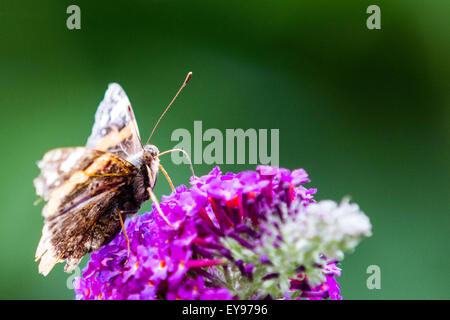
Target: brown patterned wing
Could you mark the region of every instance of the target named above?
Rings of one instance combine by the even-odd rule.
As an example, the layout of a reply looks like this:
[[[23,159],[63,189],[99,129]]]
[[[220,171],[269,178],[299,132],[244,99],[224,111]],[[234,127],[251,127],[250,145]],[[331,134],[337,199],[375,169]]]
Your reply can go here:
[[[101,155],[103,153],[93,150],[88,150],[83,147],[76,147],[74,148],[60,148],[49,151],[44,156],[42,160],[38,161],[37,165],[41,170],[41,174],[33,181],[36,189],[36,193],[46,201],[48,201],[53,190],[61,186],[75,171],[82,170],[93,161],[91,160]]]
[[[87,142],[86,147],[112,153],[124,159],[133,159],[133,156],[142,151],[142,147],[139,135],[139,131],[130,102],[126,94],[119,84],[115,83],[111,83],[105,93],[104,98],[98,107],[95,117],[95,122],[90,136]]]
[[[132,179],[137,173],[137,169],[130,163],[110,153],[80,147],[51,150],[39,163],[41,175],[35,179],[36,192],[48,201],[44,207],[42,213],[45,219],[41,238],[36,253],[36,260],[40,260],[39,272],[45,275],[49,273],[56,263],[67,260],[65,271],[70,271],[78,264],[85,254],[98,249],[104,244],[108,242],[120,231],[119,206],[123,204],[126,195],[124,191],[130,184]]]

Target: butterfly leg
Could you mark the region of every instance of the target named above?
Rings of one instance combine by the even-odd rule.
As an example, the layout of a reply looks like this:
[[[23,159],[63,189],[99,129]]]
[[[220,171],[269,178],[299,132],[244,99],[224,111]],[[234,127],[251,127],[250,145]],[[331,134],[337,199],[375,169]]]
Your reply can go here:
[[[93,177],[104,177],[121,176],[125,176],[130,174],[131,173],[129,168],[128,168],[121,162],[114,158],[110,158],[112,159],[107,159],[121,168],[121,172],[98,173],[94,172],[93,173],[89,173],[88,176]]]
[[[127,244],[127,258],[124,264],[126,264],[128,261],[130,253],[130,244],[129,240],[124,224],[122,216],[123,213],[125,213],[124,211],[120,210],[118,211],[118,215],[120,222],[123,233]]]
[[[159,164],[159,168],[163,173],[168,181],[171,188],[174,193],[176,192],[175,188],[172,182],[172,181],[169,176],[165,170],[162,166],[163,165]]]
[[[175,229],[177,228],[168,220],[168,219],[165,215],[160,207],[160,206],[155,194],[153,192],[151,188],[147,188],[147,190],[153,203],[155,204],[157,210],[160,215],[169,226]]]
[[[128,168],[121,162],[116,159],[113,158],[112,161],[116,164],[120,166],[123,171],[124,171],[126,175],[130,174],[130,172],[129,168]]]
[[[126,175],[122,173],[102,173],[100,174],[88,174],[89,177],[112,177],[117,176],[121,177]]]

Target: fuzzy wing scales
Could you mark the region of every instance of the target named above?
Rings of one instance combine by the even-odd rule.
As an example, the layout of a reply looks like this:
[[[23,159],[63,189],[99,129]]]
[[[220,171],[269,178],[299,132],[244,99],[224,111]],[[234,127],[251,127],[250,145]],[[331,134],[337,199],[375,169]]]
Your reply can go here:
[[[74,148],[60,148],[49,151],[44,156],[42,160],[38,161],[37,165],[41,171],[40,175],[33,181],[36,190],[36,194],[41,197],[46,201],[48,201],[53,190],[62,185],[75,171],[83,169],[91,162],[93,158],[96,158],[102,153],[94,150],[87,150],[83,147],[76,147]]]
[[[137,173],[137,169],[130,163],[110,153],[80,147],[78,148],[59,149],[60,162],[56,161],[55,151],[50,151],[40,163],[41,174],[35,181],[37,193],[48,200],[42,211],[45,221],[41,239],[36,252],[36,260],[40,260],[39,271],[46,276],[56,263],[67,260],[65,271],[69,271],[75,267],[86,253],[99,249],[101,245],[111,240],[120,231],[120,223],[118,219],[120,199],[123,195],[123,191]],[[66,172],[64,165],[68,167],[67,160],[78,158]],[[56,170],[58,177],[52,178],[51,170]],[[83,149],[83,155],[74,156],[74,154],[80,153]]]

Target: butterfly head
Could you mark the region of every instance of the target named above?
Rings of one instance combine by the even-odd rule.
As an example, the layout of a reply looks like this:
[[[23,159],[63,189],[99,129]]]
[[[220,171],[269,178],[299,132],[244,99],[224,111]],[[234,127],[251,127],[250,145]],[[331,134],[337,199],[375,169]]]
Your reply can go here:
[[[153,162],[153,161],[157,160],[157,157],[159,153],[159,151],[157,147],[154,145],[148,144],[144,146],[143,159],[145,163]]]
[[[146,173],[148,176],[149,185],[151,189],[153,189],[156,182],[159,169],[159,163],[160,163],[158,155],[159,155],[159,151],[157,147],[153,145],[148,144],[144,146],[142,157],[143,164],[142,164],[146,169]]]

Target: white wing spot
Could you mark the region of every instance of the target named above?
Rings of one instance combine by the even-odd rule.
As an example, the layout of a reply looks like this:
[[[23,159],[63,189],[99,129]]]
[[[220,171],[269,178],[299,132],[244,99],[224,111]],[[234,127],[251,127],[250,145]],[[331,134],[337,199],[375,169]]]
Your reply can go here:
[[[69,156],[61,165],[60,170],[63,172],[68,172],[72,169],[75,164],[80,158],[83,155],[84,151],[82,148],[80,148]]]
[[[58,175],[57,171],[48,171],[45,176],[46,181],[47,185],[52,185],[59,177],[59,173]]]
[[[52,160],[55,161],[59,160],[62,154],[62,151],[59,149],[55,150],[52,154]]]

